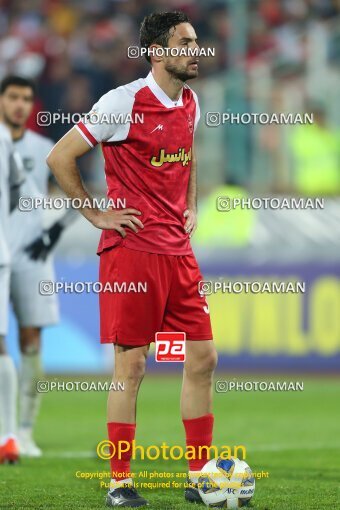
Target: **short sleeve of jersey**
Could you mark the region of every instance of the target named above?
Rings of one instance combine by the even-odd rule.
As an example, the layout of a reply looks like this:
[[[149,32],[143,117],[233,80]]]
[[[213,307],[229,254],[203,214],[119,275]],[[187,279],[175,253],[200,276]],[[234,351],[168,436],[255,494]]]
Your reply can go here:
[[[196,131],[197,126],[200,119],[200,108],[198,99],[197,95],[193,90],[193,95],[196,105],[196,112],[194,126],[194,130]]]
[[[97,103],[93,106],[91,110],[75,127],[92,148],[97,144],[103,142],[113,142],[125,140],[129,132],[130,124],[127,119],[132,112],[135,95],[135,89],[128,86],[122,86],[110,91],[101,97]]]

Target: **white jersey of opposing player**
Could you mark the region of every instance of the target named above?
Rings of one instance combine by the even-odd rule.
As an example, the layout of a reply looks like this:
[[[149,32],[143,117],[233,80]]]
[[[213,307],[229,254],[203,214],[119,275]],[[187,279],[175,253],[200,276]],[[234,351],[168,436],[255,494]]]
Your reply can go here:
[[[8,246],[9,224],[10,202],[10,186],[9,182],[10,176],[10,159],[13,152],[13,148],[10,131],[8,129],[4,124],[0,123],[0,265],[8,265],[10,261],[10,254]]]
[[[25,181],[21,188],[21,195],[25,197],[46,197],[48,192],[48,184],[49,170],[46,161],[46,157],[54,145],[53,141],[28,129],[26,129],[22,138],[14,142],[14,147],[21,157],[23,162],[25,177]],[[44,221],[44,210],[40,207],[30,211],[24,212],[17,210],[13,211],[10,218],[11,235],[10,236],[10,247],[14,262],[20,258],[19,256],[24,248],[31,243],[42,234]]]

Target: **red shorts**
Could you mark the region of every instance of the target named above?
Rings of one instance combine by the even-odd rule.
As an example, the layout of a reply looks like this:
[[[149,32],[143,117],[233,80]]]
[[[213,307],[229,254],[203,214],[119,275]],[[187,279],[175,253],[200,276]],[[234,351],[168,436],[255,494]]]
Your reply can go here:
[[[203,279],[196,260],[193,254],[181,256],[157,254],[133,250],[119,246],[102,252],[100,256],[100,265],[99,276],[103,291],[99,295],[100,307],[100,334],[102,343],[113,343],[121,345],[147,345],[155,340],[155,333],[161,331],[176,331],[185,332],[187,340],[212,340],[212,333],[208,306],[205,297],[200,295],[198,291],[198,282]]]

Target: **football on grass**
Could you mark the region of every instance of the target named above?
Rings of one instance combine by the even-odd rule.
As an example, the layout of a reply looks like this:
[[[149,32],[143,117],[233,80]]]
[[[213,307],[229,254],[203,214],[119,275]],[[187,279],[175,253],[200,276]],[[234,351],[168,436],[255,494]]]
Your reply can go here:
[[[224,459],[220,458],[209,460],[202,469],[198,482],[198,489],[202,499],[206,506],[213,508],[222,508],[235,509],[247,505],[254,494],[255,490],[255,479],[249,466],[245,461],[235,458]]]

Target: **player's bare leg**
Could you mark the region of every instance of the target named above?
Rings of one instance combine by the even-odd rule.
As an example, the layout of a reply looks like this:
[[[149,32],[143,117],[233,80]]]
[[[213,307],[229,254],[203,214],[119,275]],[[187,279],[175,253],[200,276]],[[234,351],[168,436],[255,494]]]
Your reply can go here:
[[[194,341],[186,340],[186,361],[184,364],[181,400],[181,411],[183,419],[193,419],[212,412],[212,387],[213,375],[217,362],[217,355],[213,340],[201,341]]]
[[[108,399],[108,407],[107,411],[108,421],[108,436],[110,441],[116,445],[120,441],[126,441],[132,443],[135,436],[136,420],[136,405],[139,388],[144,376],[146,360],[149,346],[133,347],[126,347],[115,345],[115,365],[113,377],[113,381],[116,387],[118,382],[124,383],[124,391],[110,391]],[[137,491],[133,488],[130,468],[131,450],[119,456],[117,451],[110,461],[112,474],[111,487],[107,496],[107,506],[123,506],[134,507],[143,506],[148,503],[145,499],[138,495]]]
[[[30,327],[20,327],[20,334],[21,365],[20,372],[19,413],[19,433],[20,450],[24,456],[39,457],[42,453],[33,440],[33,429],[38,411],[40,402],[40,395],[37,391],[36,383],[41,379],[42,373],[41,356],[40,352],[41,340],[41,332],[40,328]]]
[[[185,490],[185,499],[191,502],[202,502],[197,489],[198,473],[208,460],[206,455],[198,459],[198,448],[201,446],[210,446],[212,441],[213,418],[212,409],[212,391],[213,375],[217,362],[217,355],[213,340],[201,341],[192,341],[188,340],[186,343],[186,361],[184,365],[181,401],[181,412],[186,434],[186,444],[197,448],[196,459],[189,461],[189,475],[190,487]]]
[[[108,408],[107,410],[108,422],[135,423],[136,415],[136,403],[139,388],[144,376],[146,360],[149,348],[149,345],[138,347],[128,347],[115,345],[115,362],[113,378],[114,383],[120,382],[124,383],[124,391],[110,391],[108,399]]]
[[[15,366],[11,357],[7,354],[5,346],[4,336],[0,334],[0,409],[1,427],[0,450],[0,464],[5,462],[12,463],[16,462],[19,457],[19,451],[16,436],[16,417],[17,395],[17,376]]]

